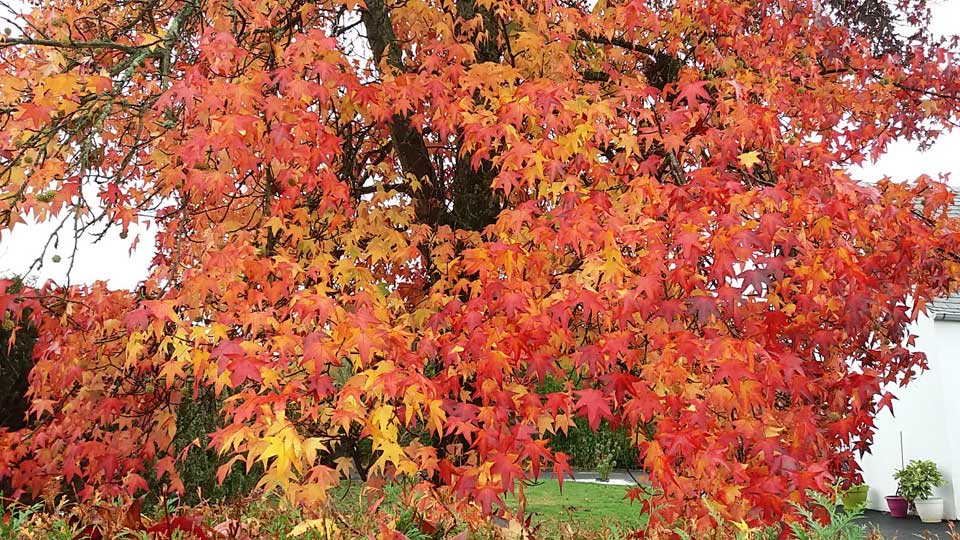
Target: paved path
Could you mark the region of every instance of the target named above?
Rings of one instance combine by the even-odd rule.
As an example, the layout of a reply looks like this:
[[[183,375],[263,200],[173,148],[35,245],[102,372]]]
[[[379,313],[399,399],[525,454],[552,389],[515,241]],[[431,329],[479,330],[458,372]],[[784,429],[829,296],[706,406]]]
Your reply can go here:
[[[952,540],[949,531],[949,522],[945,521],[941,523],[932,524],[922,523],[917,516],[909,516],[905,518],[891,518],[888,513],[872,510],[867,510],[864,518],[865,522],[878,528],[886,540],[912,540],[919,539],[942,540]],[[954,538],[960,539],[960,535]]]
[[[610,472],[610,477],[607,483],[614,485],[635,486],[646,481],[646,477],[645,473],[639,472],[620,470],[615,470]],[[593,471],[587,471],[575,470],[573,481],[591,483],[598,482],[598,474]]]

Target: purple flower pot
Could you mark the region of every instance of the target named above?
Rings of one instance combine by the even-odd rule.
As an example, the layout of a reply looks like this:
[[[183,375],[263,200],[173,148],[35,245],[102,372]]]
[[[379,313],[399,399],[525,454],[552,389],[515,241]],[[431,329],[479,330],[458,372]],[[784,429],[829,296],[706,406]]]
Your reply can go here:
[[[885,498],[889,509],[891,517],[900,518],[904,518],[907,516],[908,502],[904,497],[898,496],[886,496]]]

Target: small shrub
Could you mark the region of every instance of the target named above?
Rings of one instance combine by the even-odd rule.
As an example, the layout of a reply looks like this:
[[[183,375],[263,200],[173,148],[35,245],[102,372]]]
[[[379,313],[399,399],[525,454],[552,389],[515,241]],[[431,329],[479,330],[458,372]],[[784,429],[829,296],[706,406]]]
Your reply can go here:
[[[20,531],[24,529],[34,514],[40,511],[41,505],[28,506],[12,501],[7,501],[0,497],[0,538],[5,539],[10,539],[17,538]]]
[[[911,460],[907,466],[895,472],[894,477],[898,482],[897,494],[911,501],[927,499],[931,497],[933,487],[944,485],[944,479],[934,462],[927,460]]]
[[[609,440],[602,440],[597,442],[595,453],[595,466],[600,480],[605,481],[609,480],[610,473],[617,463],[613,455],[614,449]]]
[[[422,529],[420,522],[417,518],[417,512],[412,508],[402,508],[398,514],[394,526],[395,530],[403,535],[409,540],[428,540],[432,537]]]
[[[550,446],[554,451],[562,452],[570,456],[570,463],[572,467],[579,469],[598,469],[597,450],[597,444],[607,444],[610,458],[618,466],[626,468],[634,468],[639,465],[637,449],[631,443],[629,433],[624,429],[613,429],[604,421],[596,431],[590,429],[585,419],[577,419],[576,426],[571,428],[566,435],[559,434],[551,437]]]
[[[841,506],[841,499],[838,489],[834,490],[829,496],[812,490],[807,492],[812,503],[813,509],[793,503],[803,520],[799,522],[788,522],[792,540],[865,540],[867,533],[867,528],[857,521],[863,517],[863,508],[846,509]],[[815,512],[824,514],[827,518],[823,521],[816,519]]]

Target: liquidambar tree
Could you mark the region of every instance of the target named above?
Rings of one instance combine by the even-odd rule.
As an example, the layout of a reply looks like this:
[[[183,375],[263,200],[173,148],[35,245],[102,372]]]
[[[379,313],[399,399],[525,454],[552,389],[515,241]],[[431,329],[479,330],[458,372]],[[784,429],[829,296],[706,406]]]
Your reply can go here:
[[[945,211],[953,195],[935,180],[857,184],[848,168],[881,155],[893,139],[927,145],[959,119],[956,43],[931,37],[925,7],[917,2],[766,0],[90,0],[82,2],[44,0],[0,44],[0,225],[10,228],[25,220],[65,220],[60,240],[148,222],[157,233],[149,276],[137,291],[109,290],[105,285],[24,287],[5,281],[0,303],[8,328],[37,327],[29,428],[2,434],[0,474],[24,491],[135,495],[151,474],[178,488],[172,444],[179,401],[209,387],[220,397],[223,428],[211,434],[212,445],[233,461],[264,467],[263,485],[302,505],[315,504],[348,471],[369,478],[408,476],[491,510],[525,478],[568,467],[547,440],[584,416],[594,428],[603,420],[630,429],[658,495],[660,521],[685,516],[706,527],[711,513],[752,524],[779,518],[805,492],[857,471],[853,456],[870,445],[875,414],[893,400],[885,385],[906,383],[926,366],[907,329],[934,296],[950,291],[959,275],[957,223]]]

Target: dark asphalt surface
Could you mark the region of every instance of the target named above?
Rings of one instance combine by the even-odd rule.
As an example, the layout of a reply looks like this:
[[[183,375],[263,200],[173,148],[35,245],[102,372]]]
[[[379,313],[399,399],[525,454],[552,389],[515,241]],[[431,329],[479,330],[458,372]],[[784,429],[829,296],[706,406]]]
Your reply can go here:
[[[864,518],[865,522],[878,528],[886,540],[911,540],[918,539],[945,540],[960,539],[960,534],[952,538],[949,531],[949,521],[934,524],[922,523],[917,516],[909,516],[905,518],[892,518],[885,512],[866,510]]]

